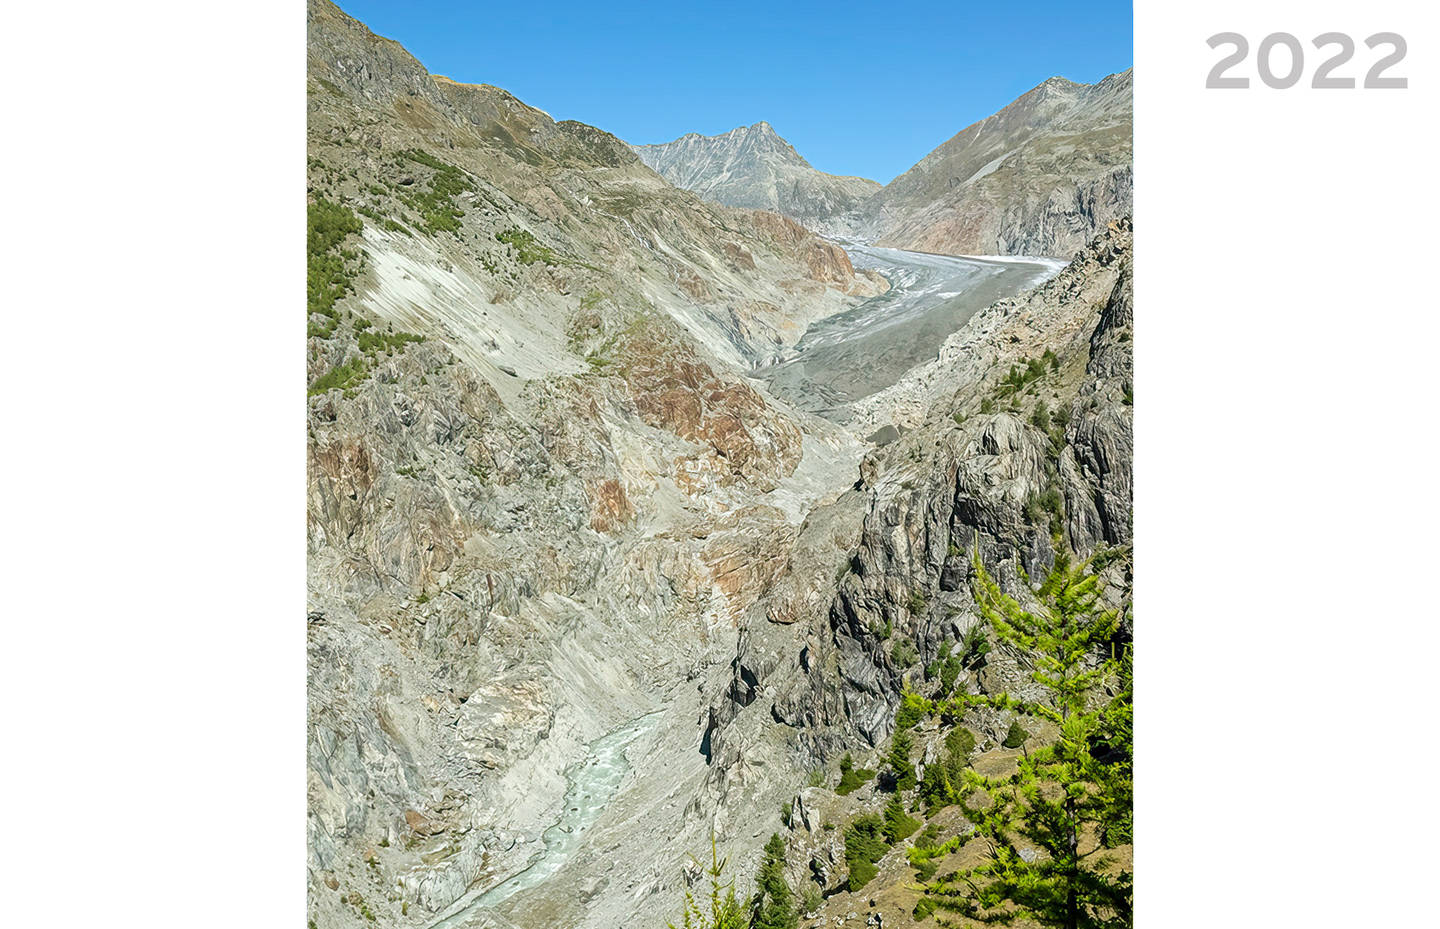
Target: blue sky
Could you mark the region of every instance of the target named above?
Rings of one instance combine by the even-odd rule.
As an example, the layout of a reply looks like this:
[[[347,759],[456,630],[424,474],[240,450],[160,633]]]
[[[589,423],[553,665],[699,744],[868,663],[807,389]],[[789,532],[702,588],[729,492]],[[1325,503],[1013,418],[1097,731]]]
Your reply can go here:
[[[1055,74],[1087,83],[1132,66],[1131,3],[1108,0],[1015,3],[989,2],[792,3],[739,1],[726,3],[542,2],[469,3],[452,0],[341,0],[341,7],[381,35],[399,41],[431,71],[465,82],[494,84],[559,119],[579,119],[635,143],[663,142],[690,131],[710,135],[765,119],[819,170],[889,181],[952,135]]]

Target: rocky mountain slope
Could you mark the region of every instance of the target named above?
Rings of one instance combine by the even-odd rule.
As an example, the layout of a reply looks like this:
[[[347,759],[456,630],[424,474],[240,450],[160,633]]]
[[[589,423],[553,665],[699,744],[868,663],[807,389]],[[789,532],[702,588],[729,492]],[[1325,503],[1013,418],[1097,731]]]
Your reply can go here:
[[[821,233],[911,250],[943,254],[983,254],[1069,257],[1111,221],[1132,211],[1132,71],[1126,70],[1089,86],[1053,76],[991,116],[964,129],[883,188],[868,180],[830,176],[816,171],[764,122],[712,137],[690,134],[663,145],[633,146],[645,162],[671,182],[715,202],[777,211]]]
[[[816,170],[764,120],[715,136],[702,136],[693,132],[668,143],[632,146],[642,160],[674,185],[694,192],[708,200],[731,206],[768,210],[780,213],[811,229],[826,230],[834,218],[853,211],[881,186],[865,178],[831,175]]]
[[[959,626],[961,570],[944,542],[977,539],[1011,588],[1005,558],[1044,562],[1034,492],[1055,489],[1070,542],[1081,549],[1128,540],[1128,226],[1117,224],[1048,285],[982,312],[949,341],[934,370],[923,367],[864,407],[865,427],[893,414],[907,434],[875,451],[851,431],[779,402],[745,373],[793,346],[809,326],[887,288],[884,277],[856,272],[844,251],[776,213],[721,206],[669,185],[614,136],[575,122],[556,122],[498,88],[445,81],[325,0],[309,0],[307,215],[308,919],[318,928],[374,926],[657,927],[677,917],[683,892],[699,875],[687,862],[714,837],[739,874],[751,874],[767,835],[784,828],[792,881],[837,884],[817,811],[835,798],[813,795],[791,816],[807,778],[832,772],[839,751],[867,752],[886,738],[899,687],[918,676],[898,641],[927,656]],[[1058,367],[990,409],[995,381],[1013,360],[1055,350]],[[1033,423],[1040,400],[1072,411],[1060,436]],[[863,790],[840,805],[873,802]]]
[[[320,926],[425,924],[477,883],[500,881],[532,861],[567,795],[566,771],[603,735],[661,708],[662,720],[633,751],[682,760],[678,770],[644,772],[670,791],[703,783],[697,680],[733,648],[733,624],[772,568],[804,509],[842,480],[862,449],[834,427],[775,405],[739,374],[799,337],[808,323],[884,289],[884,279],[855,273],[844,252],[776,214],[710,205],[655,176],[621,141],[588,125],[554,121],[496,87],[462,85],[430,75],[396,43],[377,37],[326,0],[308,4],[309,259],[308,390],[309,881],[311,918]],[[675,848],[644,839],[667,878],[704,826],[679,820],[666,824]],[[614,925],[629,896],[611,892],[573,925]]]
[[[865,202],[852,232],[883,245],[948,254],[1020,254],[1068,257],[1110,222],[1132,211],[1132,71],[1128,70],[1088,86],[1053,77],[991,116],[965,128]]]
[[[712,776],[722,794],[786,763],[824,772],[788,796],[787,864],[794,887],[815,886],[823,895],[804,925],[831,925],[856,912],[885,927],[925,925],[907,855],[921,840],[904,841],[879,861],[881,875],[860,894],[847,890],[844,844],[836,828],[863,814],[880,812],[888,796],[873,785],[838,796],[836,760],[847,751],[873,772],[891,736],[904,693],[1027,694],[1030,673],[1017,655],[1000,648],[974,660],[964,646],[981,621],[971,592],[973,550],[1009,593],[1022,598],[1055,559],[1055,538],[1080,555],[1096,555],[1111,603],[1128,596],[1133,433],[1131,412],[1132,234],[1128,220],[1119,220],[1088,245],[1059,276],[1022,298],[997,303],[950,341],[938,362],[911,386],[910,430],[902,439],[865,456],[855,488],[808,515],[783,570],[744,618],[728,689],[710,704],[707,720]],[[967,765],[993,774],[1013,770],[1019,746],[1007,744],[1013,713],[971,709],[957,727],[973,736]],[[960,835],[962,842],[933,860],[942,872],[973,862],[980,851],[963,840],[970,827],[952,809],[931,819],[939,835]],[[915,757],[921,774],[945,754],[944,732],[932,721],[917,731]]]

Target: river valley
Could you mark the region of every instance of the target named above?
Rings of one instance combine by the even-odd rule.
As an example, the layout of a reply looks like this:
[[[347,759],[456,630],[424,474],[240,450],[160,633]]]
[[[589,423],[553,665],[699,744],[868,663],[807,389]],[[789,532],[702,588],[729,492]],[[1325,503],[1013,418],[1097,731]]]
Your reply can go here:
[[[855,268],[878,271],[890,281],[892,289],[851,309],[814,323],[783,361],[751,372],[775,395],[798,407],[844,423],[848,405],[895,383],[907,370],[932,358],[941,343],[982,308],[1050,279],[1066,264],[1059,259],[979,256],[949,256],[847,243],[846,249]]]
[[[616,729],[589,745],[586,756],[565,771],[567,794],[558,820],[542,833],[543,847],[521,870],[493,885],[476,887],[449,906],[429,929],[529,929],[578,918],[570,909],[585,902],[586,888],[603,888],[620,879],[641,894],[663,882],[674,865],[673,857],[653,855],[655,848],[642,822],[664,807],[666,816],[679,814],[682,780],[704,777],[703,764],[690,740],[697,708],[683,696],[678,701]],[[890,291],[813,325],[784,361],[750,373],[772,394],[843,425],[849,404],[891,385],[913,367],[935,357],[940,344],[982,308],[1049,280],[1065,262],[1041,258],[945,256],[851,244],[845,246],[856,267],[880,271],[891,283]],[[837,492],[854,479],[849,453],[833,452],[848,462],[818,469]]]

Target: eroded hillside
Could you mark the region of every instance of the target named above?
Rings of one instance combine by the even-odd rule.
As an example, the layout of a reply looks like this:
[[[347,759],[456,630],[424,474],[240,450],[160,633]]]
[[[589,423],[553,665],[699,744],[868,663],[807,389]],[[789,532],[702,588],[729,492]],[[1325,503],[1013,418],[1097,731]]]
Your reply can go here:
[[[1059,518],[1077,550],[1128,541],[1128,225],[1117,224],[1048,285],[984,311],[949,339],[936,362],[864,402],[861,424],[899,423],[906,435],[877,451],[849,430],[781,403],[745,373],[794,347],[812,323],[852,308],[890,286],[879,273],[857,273],[843,249],[778,214],[713,205],[668,184],[613,135],[575,122],[556,122],[497,88],[432,77],[396,43],[375,36],[326,0],[309,2],[307,529],[309,700],[307,750],[309,919],[320,929],[369,925],[566,927],[663,926],[699,874],[685,863],[714,837],[740,874],[751,875],[769,832],[782,828],[792,881],[838,887],[824,829],[795,795],[808,778],[826,779],[845,750],[863,754],[886,740],[903,686],[923,676],[905,656],[929,657],[964,626],[963,566],[947,553],[977,541],[1009,589],[1018,589],[1007,559],[1035,568],[1049,556],[1041,529]],[[998,400],[990,395],[1007,370],[1050,351],[1055,364]],[[1038,424],[1039,401],[1068,418]],[[1002,719],[977,720],[982,746]]]
[[[696,676],[733,645],[727,629],[766,577],[808,502],[834,485],[860,448],[848,435],[775,406],[737,372],[798,338],[807,323],[885,288],[884,278],[855,274],[843,250],[772,214],[715,207],[668,185],[609,134],[575,123],[557,123],[495,87],[461,85],[428,75],[404,50],[319,0],[309,8],[309,371],[310,898],[318,924],[410,923],[447,907],[482,876],[500,877],[525,865],[566,794],[565,770],[599,737],[662,706],[685,728],[658,727],[652,739],[692,741]],[[668,750],[703,767],[694,745]]]

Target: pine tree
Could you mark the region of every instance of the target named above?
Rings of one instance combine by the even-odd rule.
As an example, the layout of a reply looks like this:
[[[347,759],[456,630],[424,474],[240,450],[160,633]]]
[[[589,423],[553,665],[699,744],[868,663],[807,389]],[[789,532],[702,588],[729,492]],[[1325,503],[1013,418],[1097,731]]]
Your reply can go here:
[[[706,872],[710,879],[711,889],[708,914],[696,901],[693,895],[687,890],[685,896],[685,908],[680,927],[670,922],[669,929],[748,929],[748,919],[744,909],[736,897],[733,879],[722,885],[723,872],[728,859],[719,858],[716,840],[712,835],[712,863]]]
[[[876,864],[888,849],[884,834],[884,825],[879,816],[867,814],[854,819],[847,827],[844,834],[845,849],[844,854],[848,868],[847,889],[853,893],[864,887],[878,872]]]
[[[1074,564],[1062,553],[1036,593],[1039,609],[1030,611],[1001,591],[975,556],[975,601],[999,640],[1024,654],[1033,668],[1031,679],[1047,692],[1046,701],[1019,701],[1007,696],[967,699],[1053,723],[1059,730],[1059,740],[1022,755],[1017,773],[1009,778],[988,778],[966,770],[963,792],[983,791],[991,803],[962,807],[992,849],[986,863],[926,887],[926,895],[940,907],[985,923],[1023,920],[1066,929],[1118,929],[1133,925],[1131,875],[1115,866],[1106,846],[1130,841],[1130,687],[1128,683],[1129,652],[1113,653],[1121,617],[1101,603],[1100,579],[1084,563]],[[1121,684],[1115,697],[1100,699],[1101,686],[1118,680]],[[1021,855],[1021,848],[1037,849],[1038,854]]]
[[[954,787],[949,775],[949,765],[938,761],[925,767],[924,775],[919,784],[919,798],[927,810],[932,812],[953,802]]]
[[[772,835],[764,848],[764,856],[757,878],[757,892],[752,905],[753,915],[752,929],[797,929],[799,918],[794,902],[793,895],[785,878],[785,845],[777,833]]]
[[[898,728],[893,739],[891,749],[887,758],[890,782],[894,791],[906,791],[916,786],[916,772],[910,757],[913,747],[913,738],[908,730]]]
[[[943,758],[925,767],[924,775],[920,782],[918,797],[930,814],[959,800],[959,790],[963,782],[963,773],[969,762],[969,755],[976,745],[974,735],[967,729],[957,724],[944,738],[946,752]]]
[[[884,825],[883,830],[887,843],[893,846],[907,838],[920,828],[921,823],[907,814],[898,792],[892,796],[883,813]]]

